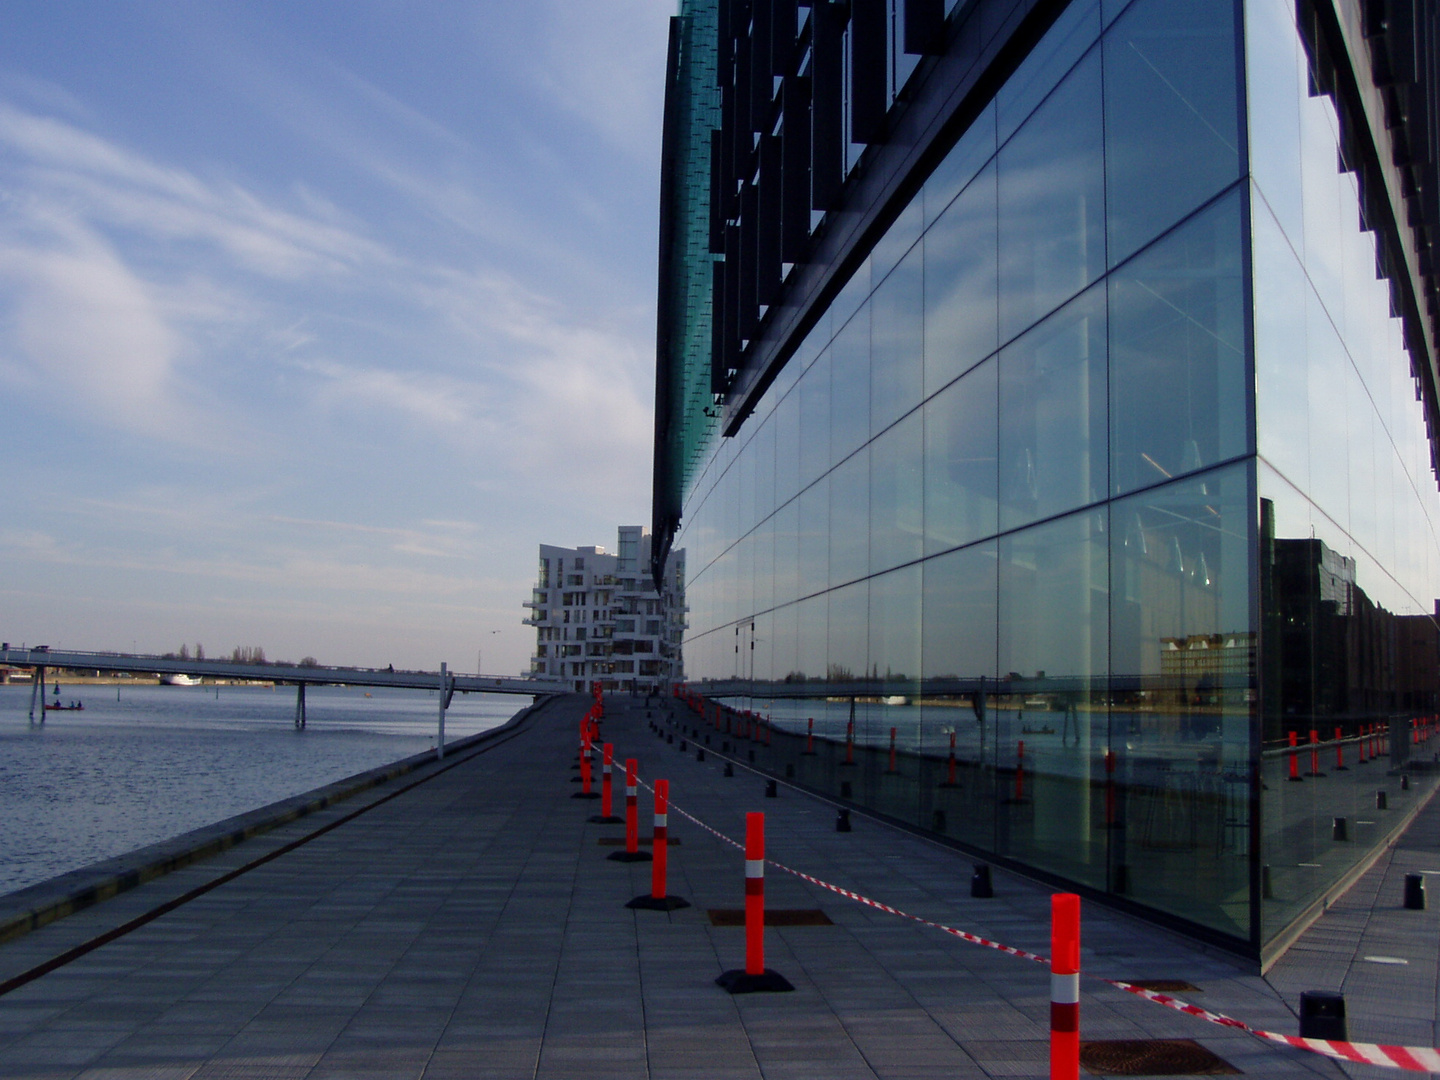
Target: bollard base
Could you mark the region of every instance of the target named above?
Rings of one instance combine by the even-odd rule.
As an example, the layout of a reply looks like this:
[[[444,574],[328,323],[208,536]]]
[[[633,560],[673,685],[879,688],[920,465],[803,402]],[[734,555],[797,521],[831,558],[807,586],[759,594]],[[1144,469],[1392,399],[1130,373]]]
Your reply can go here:
[[[760,992],[790,992],[794,990],[793,985],[783,976],[768,968],[762,974],[752,975],[741,969],[730,970],[716,978],[715,983],[733,995]]]
[[[612,814],[608,816],[602,815],[593,815],[588,819],[589,823],[600,824],[624,824],[626,819]]]
[[[574,792],[571,797],[574,799],[590,799],[592,800],[601,798],[600,793],[596,792]]]
[[[652,856],[649,852],[639,851],[634,852],[624,851],[610,853],[607,858],[612,861],[631,863],[632,862],[647,862],[652,861]]]
[[[646,910],[672,911],[692,906],[687,900],[676,896],[670,896],[656,898],[649,894],[636,897],[624,905],[629,909]]]

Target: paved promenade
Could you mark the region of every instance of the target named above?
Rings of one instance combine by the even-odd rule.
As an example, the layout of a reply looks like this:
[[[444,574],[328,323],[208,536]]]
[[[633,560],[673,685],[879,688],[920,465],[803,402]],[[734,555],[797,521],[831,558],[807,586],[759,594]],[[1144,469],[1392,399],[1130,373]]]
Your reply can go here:
[[[922,1078],[1046,1076],[1049,978],[1045,968],[864,907],[770,868],[765,885],[770,908],[822,909],[834,925],[771,928],[767,964],[789,978],[795,993],[730,996],[712,980],[743,963],[743,929],[711,925],[706,909],[742,906],[742,861],[737,851],[672,812],[671,891],[695,905],[672,913],[627,910],[624,902],[649,890],[650,865],[607,861],[622,827],[588,823],[599,804],[570,797],[576,723],[588,702],[576,696],[542,705],[513,738],[462,754],[287,825],[0,947],[0,982],[371,805],[359,815],[0,997],[0,1077],[112,1080],[391,1078]],[[1429,809],[1404,846],[1383,860],[1265,980],[1160,930],[1087,904],[1083,915],[1086,972],[1122,979],[1186,979],[1201,989],[1190,1000],[1264,1028],[1293,1033],[1299,990],[1346,987],[1353,1039],[1434,1043],[1439,912],[1398,912],[1398,873],[1440,866],[1440,813]],[[1033,951],[1048,952],[1048,891],[997,872],[995,900],[969,898],[970,861],[955,852],[857,816],[852,834],[834,832],[834,808],[782,786],[779,799],[763,798],[764,781],[742,769],[727,779],[713,755],[703,764],[649,732],[643,703],[610,698],[603,737],[640,762],[642,777],[671,779],[673,802],[737,839],[747,810],[766,810],[770,857],[914,913]],[[1195,1039],[1247,1075],[1342,1077],[1341,1065],[1178,1014],[1091,980],[1082,984],[1083,1039]],[[1410,960],[1406,965],[1365,962],[1370,951]],[[1356,1077],[1380,1076],[1385,1069],[1345,1066]]]

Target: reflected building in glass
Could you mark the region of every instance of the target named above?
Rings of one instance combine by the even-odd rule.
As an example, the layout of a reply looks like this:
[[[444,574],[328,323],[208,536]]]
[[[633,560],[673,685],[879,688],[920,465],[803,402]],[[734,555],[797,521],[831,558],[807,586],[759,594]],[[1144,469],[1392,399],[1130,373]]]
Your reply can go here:
[[[1432,728],[1440,685],[1440,500],[1436,472],[1437,194],[1435,6],[1427,0],[967,0],[684,0],[671,28],[662,191],[654,529],[658,560],[672,543],[688,549],[687,688],[713,706],[758,712],[773,725],[759,766],[1027,872],[1172,924],[1267,963],[1432,794],[1440,771]]]

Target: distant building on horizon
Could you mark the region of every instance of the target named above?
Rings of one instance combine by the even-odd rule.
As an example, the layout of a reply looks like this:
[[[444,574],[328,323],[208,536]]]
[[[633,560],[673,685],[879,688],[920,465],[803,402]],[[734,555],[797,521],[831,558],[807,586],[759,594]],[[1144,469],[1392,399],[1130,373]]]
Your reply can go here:
[[[651,575],[651,538],[644,526],[619,526],[616,555],[596,545],[571,548],[540,544],[538,576],[531,598],[522,605],[531,610],[524,624],[536,627],[537,639],[529,670],[533,677],[566,680],[579,692],[598,679],[606,690],[635,693],[662,692],[683,677],[682,640],[685,628],[685,551],[670,551],[658,593]]]

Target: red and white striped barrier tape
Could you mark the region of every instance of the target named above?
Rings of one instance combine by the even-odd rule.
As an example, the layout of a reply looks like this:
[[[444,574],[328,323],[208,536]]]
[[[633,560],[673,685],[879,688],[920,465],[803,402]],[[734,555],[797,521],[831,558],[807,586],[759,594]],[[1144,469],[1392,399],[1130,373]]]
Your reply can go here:
[[[1266,1041],[1327,1056],[1339,1060],[1421,1072],[1440,1072],[1440,1048],[1403,1046],[1314,1039],[1285,1035],[1255,1028],[1237,1019],[1193,1005],[1172,996],[1122,981],[1087,975],[1111,986],[1187,1015],[1218,1025],[1240,1030]],[[765,859],[773,867],[858,903],[945,933],[971,943],[1037,963],[1049,965],[1048,957],[1000,943],[960,929],[910,913],[823,880],[772,859]],[[669,808],[722,841],[743,852],[745,846],[670,801]],[[641,780],[640,784],[650,790],[650,785]]]

